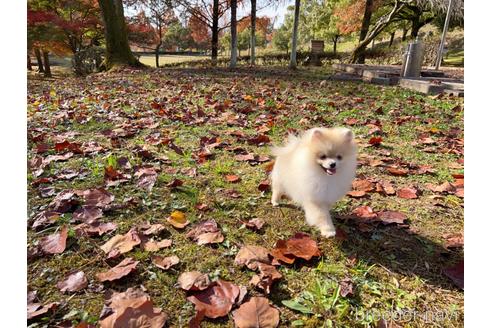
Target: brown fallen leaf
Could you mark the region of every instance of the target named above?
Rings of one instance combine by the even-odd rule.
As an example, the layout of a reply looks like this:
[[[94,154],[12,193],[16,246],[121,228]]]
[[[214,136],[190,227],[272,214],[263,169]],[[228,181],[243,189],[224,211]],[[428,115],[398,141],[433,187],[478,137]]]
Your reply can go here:
[[[125,235],[116,235],[109,240],[103,245],[100,248],[107,254],[113,254],[114,256],[128,252],[132,250],[134,246],[139,245],[141,241],[135,228],[131,228]]]
[[[404,176],[408,175],[409,171],[408,169],[402,168],[392,167],[388,167],[387,169],[388,173],[389,173],[396,176]]]
[[[174,179],[174,180],[170,182],[166,185],[167,187],[172,189],[175,188],[182,186],[185,183],[182,180],[178,179]]]
[[[79,203],[77,196],[74,191],[70,190],[65,190],[57,194],[57,195],[52,201],[49,205],[50,209],[56,212],[63,213],[72,211]]]
[[[461,261],[454,265],[450,267],[445,268],[443,271],[444,275],[445,275],[452,280],[454,284],[463,290],[464,288],[464,260],[461,260]]]
[[[101,236],[106,233],[111,232],[117,229],[117,224],[111,222],[107,223],[106,223],[95,222],[91,224],[83,223],[78,225],[74,227],[74,229],[77,235],[80,236],[85,234],[89,236],[97,236],[95,235]]]
[[[270,264],[271,262],[269,255],[269,253],[267,249],[261,246],[245,245],[238,252],[235,258],[234,263],[240,266],[245,266],[252,270],[256,270],[259,263],[265,263]]]
[[[366,192],[362,190],[352,190],[347,193],[348,196],[355,198],[360,198],[365,196],[366,194]]]
[[[125,292],[108,294],[103,312],[110,314],[100,319],[99,323],[101,328],[135,327],[156,328],[163,328],[169,316],[159,308],[154,308],[153,303],[148,295],[139,289],[133,288],[128,288]]]
[[[396,194],[396,192],[394,188],[390,182],[385,181],[381,181],[377,183],[376,184],[376,191],[383,194],[387,196]]]
[[[185,218],[185,214],[183,212],[179,211],[173,211],[170,216],[166,219],[167,221],[168,222],[176,228],[178,229],[182,229],[187,226],[190,222]]]
[[[400,212],[396,211],[382,211],[377,214],[378,219],[385,225],[391,224],[393,223],[400,224],[404,224],[404,221],[407,219],[406,215]]]
[[[157,174],[156,170],[152,167],[140,167],[135,173],[135,177],[137,177],[137,186],[150,192],[153,188],[153,187],[157,180]]]
[[[464,237],[463,233],[452,233],[448,234],[442,235],[445,240],[445,244],[444,247],[448,249],[453,248],[459,248],[463,246],[464,244]]]
[[[32,220],[33,223],[32,223],[31,227],[36,230],[43,228],[44,228],[53,224],[60,218],[60,213],[48,210],[44,210],[36,215]]]
[[[180,262],[179,258],[176,256],[163,257],[161,256],[155,256],[153,257],[152,258],[152,263],[158,267],[164,270],[167,270]]]
[[[398,197],[406,199],[417,199],[418,197],[418,191],[417,189],[410,187],[406,187],[408,188],[404,188],[397,190],[397,193],[396,193]]]
[[[264,180],[260,182],[257,188],[259,191],[264,192],[270,190],[270,183],[268,179],[266,180]]]
[[[353,296],[354,295],[353,290],[353,283],[351,279],[349,278],[343,278],[345,279],[341,280],[339,284],[340,288],[340,295],[343,297],[349,296]]]
[[[291,264],[295,261],[296,258],[301,258],[308,261],[313,257],[317,257],[321,255],[319,250],[315,241],[310,238],[310,236],[304,233],[296,233],[294,236],[287,240],[278,240],[275,245],[274,249],[269,253],[278,260],[282,261],[286,263]]]
[[[250,281],[250,284],[265,291],[266,295],[270,293],[270,288],[274,282],[282,278],[282,274],[272,265],[264,263],[258,262],[258,268],[259,274],[253,276]]]
[[[371,207],[367,206],[359,206],[352,211],[352,214],[356,216],[359,219],[373,219],[377,217],[377,214],[373,211]]]
[[[239,287],[232,283],[219,279],[215,284],[206,289],[187,297],[187,300],[194,304],[196,312],[203,311],[204,316],[210,318],[218,318],[227,315],[231,310],[233,305],[235,304],[240,292]]]
[[[352,183],[352,189],[358,191],[370,192],[374,190],[374,186],[372,182],[368,180],[362,179],[355,179]]]
[[[262,219],[256,218],[252,219],[248,220],[250,221],[244,222],[243,222],[247,228],[258,231],[261,230],[261,229],[265,223]]]
[[[48,236],[41,238],[39,242],[39,246],[44,254],[60,254],[65,250],[66,246],[66,241],[68,233],[68,227],[65,226],[61,228],[60,232],[52,234]]]
[[[145,251],[155,252],[156,251],[161,250],[159,249],[170,247],[172,244],[172,240],[168,239],[163,239],[165,240],[158,241],[148,240],[142,241],[142,245],[141,245]]]
[[[235,175],[226,175],[225,178],[227,182],[233,183],[237,183],[241,181],[241,178],[239,176]]]
[[[165,230],[165,226],[162,224],[151,224],[147,222],[147,223],[140,226],[139,225],[139,230],[143,230],[142,233],[142,234],[146,236],[153,235],[157,235],[162,232],[161,231]]]
[[[73,213],[72,220],[75,222],[84,222],[89,224],[92,223],[103,216],[103,212],[99,207],[91,206],[83,205],[85,206],[80,207]]]
[[[218,227],[216,221],[213,219],[209,219],[211,220],[204,221],[197,224],[186,234],[187,237],[197,242],[198,245],[202,245],[212,243],[218,243],[223,242],[224,238]]]
[[[56,302],[52,302],[47,304],[43,305],[40,303],[31,303],[27,305],[27,320],[30,320],[48,313],[49,312],[54,312],[59,305],[60,303]]]
[[[209,287],[211,283],[208,274],[204,274],[198,271],[193,271],[189,272],[185,272],[181,274],[178,278],[178,284],[181,289],[188,291],[192,291],[203,290]]]
[[[84,190],[82,194],[83,197],[85,201],[85,205],[91,207],[98,207],[103,208],[112,203],[114,199],[114,195],[113,195],[104,189],[100,188],[95,188],[97,189],[92,189]]]
[[[112,281],[117,280],[127,275],[136,270],[136,266],[138,265],[139,261],[135,261],[134,259],[130,258],[126,258],[119,263],[119,264],[107,271],[95,274],[98,280],[102,282],[107,281]]]
[[[268,299],[264,297],[252,297],[250,300],[242,304],[237,310],[233,311],[233,318],[236,327],[241,328],[276,328],[279,324],[279,310],[270,305]]]
[[[57,283],[57,288],[62,292],[74,292],[79,291],[87,287],[88,283],[88,281],[83,271],[77,271],[72,273],[67,276],[61,281]]]

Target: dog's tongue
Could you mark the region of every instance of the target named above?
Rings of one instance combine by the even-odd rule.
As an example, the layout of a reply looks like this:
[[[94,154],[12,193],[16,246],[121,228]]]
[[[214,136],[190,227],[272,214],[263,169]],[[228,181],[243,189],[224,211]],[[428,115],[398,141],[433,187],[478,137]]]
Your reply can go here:
[[[336,172],[336,168],[327,168],[326,171],[327,174],[330,175],[334,175]]]

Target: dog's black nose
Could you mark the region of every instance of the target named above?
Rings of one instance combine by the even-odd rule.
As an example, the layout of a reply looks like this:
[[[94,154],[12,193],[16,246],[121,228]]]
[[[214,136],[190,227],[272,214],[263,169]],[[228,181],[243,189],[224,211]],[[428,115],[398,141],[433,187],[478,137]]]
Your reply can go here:
[[[337,163],[334,162],[330,163],[330,168],[335,168],[336,164]]]

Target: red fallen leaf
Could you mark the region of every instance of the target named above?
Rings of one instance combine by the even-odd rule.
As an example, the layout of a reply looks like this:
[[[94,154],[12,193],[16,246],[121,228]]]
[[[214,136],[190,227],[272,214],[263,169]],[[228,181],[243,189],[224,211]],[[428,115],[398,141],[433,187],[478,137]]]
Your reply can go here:
[[[161,231],[165,230],[165,226],[162,224],[152,224],[147,223],[139,227],[139,229],[144,229],[146,230],[142,231],[143,235],[147,236],[152,235],[156,235],[160,233]]]
[[[73,208],[79,204],[79,200],[77,199],[75,194],[73,191],[69,190],[64,190],[66,191],[61,191],[52,201],[49,205],[50,209],[51,209],[56,212],[63,213],[71,211]]]
[[[40,228],[43,228],[55,223],[60,217],[60,213],[48,210],[44,210],[36,215],[32,220],[33,222],[31,227],[36,230]]]
[[[46,157],[43,161],[43,165],[46,165],[52,162],[53,161],[65,161],[73,157],[74,153],[73,152],[69,152],[62,155],[50,155]]]
[[[267,249],[261,246],[245,245],[240,249],[235,258],[234,263],[240,266],[245,266],[252,270],[256,270],[259,263],[266,263],[270,265],[271,261],[269,257],[269,253]]]
[[[58,143],[55,144],[55,148],[54,146],[56,152],[60,152],[67,149],[75,153],[77,153],[81,154],[82,152],[82,150],[80,148],[80,144],[70,142],[65,140],[65,141]]]
[[[196,205],[195,208],[201,211],[206,211],[210,210],[210,208],[207,204],[201,203],[200,203]]]
[[[239,287],[232,283],[219,279],[215,284],[204,290],[187,297],[187,300],[194,304],[196,311],[204,311],[204,316],[210,318],[218,318],[227,315],[235,304],[240,292]]]
[[[105,305],[102,312],[110,314],[101,318],[99,322],[101,328],[133,327],[160,328],[164,327],[169,316],[159,308],[154,308],[153,303],[148,295],[139,289],[134,288],[130,288],[122,293],[115,292],[106,296]]]
[[[357,218],[368,219],[373,219],[377,217],[377,214],[373,211],[371,207],[367,206],[359,206],[352,211],[352,214],[356,216]]]
[[[348,118],[344,120],[344,123],[350,126],[351,126],[355,125],[359,123],[358,119],[354,118]]]
[[[170,247],[172,244],[172,240],[168,239],[166,239],[156,242],[157,241],[147,240],[143,241],[141,246],[142,246],[145,251],[155,252],[156,251],[161,250],[159,249]]]
[[[50,146],[46,143],[37,143],[36,146],[36,153],[41,154],[47,152],[50,148]]]
[[[365,196],[366,194],[366,192],[361,190],[353,190],[349,192],[346,194],[354,198],[360,198]]]
[[[382,193],[387,196],[392,195],[394,195],[396,192],[394,188],[390,182],[385,181],[381,181],[377,183],[376,184],[376,191],[380,193]]]
[[[218,228],[215,219],[209,219],[211,220],[204,221],[194,226],[186,235],[189,238],[197,242],[198,245],[202,245],[212,243],[218,243],[223,242],[224,238],[222,234]]]
[[[241,180],[241,178],[239,176],[235,175],[226,175],[225,177],[227,182],[234,183],[240,182]]]
[[[406,188],[404,188],[397,190],[397,196],[401,198],[408,199],[417,199],[418,197],[418,190],[414,188],[410,187]]]
[[[241,196],[241,195],[237,190],[233,189],[228,189],[230,190],[225,190],[224,193],[228,196],[232,198],[240,198]]]
[[[438,186],[437,186],[430,184],[426,184],[426,187],[430,190],[434,192],[444,193],[445,192],[449,193],[453,193],[457,190],[456,189],[452,184],[448,182],[444,182],[444,183]]]
[[[453,266],[444,269],[443,271],[444,275],[445,275],[452,280],[454,284],[463,290],[464,288],[464,260],[462,260]]]
[[[345,230],[341,228],[336,228],[336,234],[335,238],[339,240],[343,241],[348,239],[348,236]]]
[[[109,254],[114,256],[128,252],[132,250],[134,246],[139,245],[141,241],[135,228],[131,228],[125,235],[116,235],[109,240],[103,245],[100,248],[106,253],[104,254]]]
[[[83,271],[77,271],[72,273],[67,276],[61,281],[57,283],[57,288],[62,292],[74,292],[79,291],[87,287],[88,283],[88,281]]]
[[[262,134],[259,135],[248,139],[248,143],[253,144],[258,146],[269,143],[270,142],[270,138],[266,135]]]
[[[68,228],[65,226],[61,228],[60,232],[52,234],[43,238],[39,241],[39,245],[41,249],[44,254],[60,254],[65,250],[66,246],[66,241],[68,232]]]
[[[103,216],[103,213],[101,209],[97,207],[84,205],[84,206],[78,208],[73,214],[72,219],[75,221],[84,222],[89,224],[92,223]]]
[[[106,233],[111,232],[117,229],[117,224],[111,222],[107,223],[106,223],[95,222],[90,224],[84,223],[77,225],[74,229],[79,236],[85,234],[91,236],[97,236],[95,235],[101,236]]]
[[[257,217],[246,222],[243,222],[247,228],[254,230],[261,230],[265,222]]]
[[[452,174],[453,178],[458,179],[464,179],[464,174],[460,174],[456,173],[457,174]]]
[[[255,327],[270,328],[274,328],[278,326],[279,322],[279,310],[270,305],[268,299],[264,297],[252,297],[250,300],[242,304],[237,310],[233,311],[233,317],[236,328],[251,328]]]
[[[125,182],[129,180],[126,175],[123,174],[111,166],[106,166],[105,169],[104,179],[108,186],[113,186],[118,184],[122,182]]]
[[[373,146],[377,146],[381,145],[382,141],[382,137],[378,136],[377,137],[375,136],[376,137],[371,137],[369,141],[369,144]]]
[[[454,187],[458,189],[459,188],[464,188],[464,179],[460,178],[456,179],[455,178],[455,182],[451,183]]]
[[[382,211],[377,214],[378,219],[385,225],[391,224],[394,223],[399,224],[403,224],[406,219],[407,219],[406,215],[400,212],[396,211]]]
[[[82,194],[82,195],[85,201],[85,205],[88,206],[99,207],[103,208],[112,203],[114,199],[114,195],[113,195],[106,190],[102,188],[95,188],[97,189],[92,189],[84,190]]]
[[[310,238],[309,235],[302,233],[296,233],[294,236],[287,240],[280,240],[276,242],[274,249],[272,249],[271,254],[275,258],[286,263],[291,264],[295,261],[296,258],[301,258],[308,261],[313,257],[317,257],[321,255],[319,250],[315,241]]]
[[[178,278],[178,284],[181,289],[188,291],[192,291],[203,290],[209,287],[211,283],[208,274],[203,274],[198,271],[193,271],[189,272],[185,272],[181,274]]]
[[[136,266],[138,265],[139,261],[135,261],[134,259],[130,258],[126,258],[117,265],[109,270],[105,272],[97,273],[96,276],[100,282],[108,281],[112,281],[117,280],[127,275],[136,270]]]
[[[462,198],[464,198],[464,188],[459,188],[461,189],[456,190],[455,195],[456,196]]]
[[[43,305],[39,303],[28,303],[27,306],[27,320],[31,320],[32,319],[40,316],[49,312],[54,312],[60,303],[56,302],[54,302],[44,305]]]
[[[182,180],[178,179],[174,179],[174,180],[167,184],[166,186],[169,188],[176,188],[182,186],[184,182]]]
[[[463,233],[455,233],[453,234],[447,234],[443,236],[445,239],[445,243],[444,247],[448,249],[451,248],[459,248],[463,246],[464,244],[464,238]]]
[[[184,153],[182,149],[176,145],[171,141],[167,144],[168,146],[168,147],[175,151],[178,155],[184,155]]]
[[[167,270],[180,262],[179,258],[176,256],[163,257],[161,256],[155,256],[153,257],[152,258],[152,263],[158,267],[164,270]]]
[[[268,264],[259,262],[258,265],[259,274],[253,276],[250,281],[250,285],[252,285],[265,291],[266,295],[270,293],[270,288],[274,282],[282,278],[282,274],[276,270],[275,266]]]
[[[266,164],[265,164],[264,168],[265,172],[269,173],[270,172],[273,170],[273,165],[274,167],[275,161],[273,160],[271,161]]]
[[[268,179],[266,180],[261,181],[259,185],[258,186],[258,190],[262,192],[268,191],[270,188],[270,183]]]
[[[353,290],[353,283],[351,279],[350,278],[346,278],[342,280],[341,280],[339,284],[340,288],[340,295],[343,297],[349,296],[353,296],[354,295]]]
[[[372,182],[368,180],[360,179],[356,179],[352,182],[352,186],[353,190],[360,191],[370,192],[374,190],[374,186]]]
[[[389,173],[396,176],[404,176],[408,175],[409,171],[409,170],[404,168],[388,167],[387,169],[388,173]]]
[[[157,179],[157,173],[153,167],[141,167],[136,171],[135,175],[138,179],[137,181],[137,185],[141,188],[145,189],[150,192],[152,189]]]

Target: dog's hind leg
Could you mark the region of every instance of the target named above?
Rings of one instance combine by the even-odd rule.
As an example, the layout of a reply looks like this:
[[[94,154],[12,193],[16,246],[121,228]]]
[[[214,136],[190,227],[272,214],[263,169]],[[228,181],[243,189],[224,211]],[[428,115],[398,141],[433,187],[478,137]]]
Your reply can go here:
[[[282,195],[282,189],[280,185],[273,180],[272,181],[272,195],[271,202],[273,206],[278,206]]]

